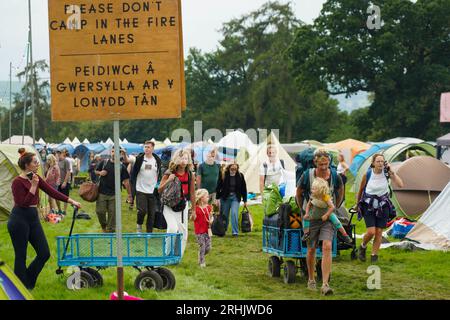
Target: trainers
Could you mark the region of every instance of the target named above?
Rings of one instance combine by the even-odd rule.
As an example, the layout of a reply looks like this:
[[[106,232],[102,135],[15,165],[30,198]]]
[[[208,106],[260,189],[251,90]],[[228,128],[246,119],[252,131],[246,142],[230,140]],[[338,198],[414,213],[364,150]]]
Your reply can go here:
[[[324,284],[323,286],[322,284],[321,290],[321,294],[325,296],[333,294],[333,290],[330,288],[328,284]]]
[[[358,257],[360,261],[365,262],[366,260],[366,249],[368,248],[364,248],[360,245],[359,249],[358,250]]]
[[[201,263],[200,266],[202,268],[206,267],[206,263]]]
[[[302,238],[302,241],[306,241],[305,242],[309,241],[310,237],[310,233],[308,231],[306,234],[305,232]]]
[[[137,233],[142,233],[142,225],[137,224]]]
[[[349,237],[351,236],[346,235],[342,237],[345,244],[350,245],[352,246],[353,244],[353,240]]]
[[[371,263],[375,263],[378,262],[378,255],[371,255]]]
[[[310,290],[317,290],[316,281],[314,280],[308,280],[307,288]]]

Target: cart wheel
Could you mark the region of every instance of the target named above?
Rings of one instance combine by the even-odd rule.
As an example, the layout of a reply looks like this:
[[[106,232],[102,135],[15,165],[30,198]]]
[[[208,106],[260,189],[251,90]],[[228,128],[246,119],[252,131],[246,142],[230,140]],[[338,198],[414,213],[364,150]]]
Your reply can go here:
[[[287,260],[285,265],[284,268],[284,282],[287,284],[293,283],[295,282],[296,270],[295,262],[291,260]]]
[[[276,256],[271,256],[269,259],[268,267],[269,273],[271,277],[280,277],[281,262],[279,258]]]
[[[305,258],[301,258],[300,260],[299,258],[300,266],[300,270],[302,275],[306,278],[308,278],[308,270],[306,260]]]
[[[95,280],[94,279],[87,271],[81,270],[83,271],[78,271],[69,276],[66,282],[67,288],[71,290],[77,290],[94,287]]]
[[[103,286],[103,279],[101,274],[100,273],[100,272],[93,268],[87,268],[83,270],[87,272],[92,276],[93,280],[94,278],[94,283],[93,287],[99,287]]]
[[[357,258],[357,254],[356,249],[353,249],[351,253],[351,260],[356,260]]]
[[[157,272],[149,270],[148,271],[144,271],[140,273],[137,277],[135,281],[135,288],[141,291],[144,291],[149,289],[153,289],[158,291],[162,289],[163,287],[163,280]]]
[[[176,280],[174,274],[168,269],[164,268],[160,268],[155,271],[159,274],[163,281],[162,290],[172,290],[174,289],[176,284]]]

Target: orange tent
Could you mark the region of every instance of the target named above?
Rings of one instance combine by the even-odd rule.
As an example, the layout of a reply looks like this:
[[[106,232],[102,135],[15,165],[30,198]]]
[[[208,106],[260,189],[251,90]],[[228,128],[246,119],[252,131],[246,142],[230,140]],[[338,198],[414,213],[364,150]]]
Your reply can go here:
[[[334,143],[330,144],[326,144],[328,148],[336,149],[342,152],[347,163],[350,165],[356,155],[367,150],[371,147],[371,145],[357,140],[351,139],[347,139]]]

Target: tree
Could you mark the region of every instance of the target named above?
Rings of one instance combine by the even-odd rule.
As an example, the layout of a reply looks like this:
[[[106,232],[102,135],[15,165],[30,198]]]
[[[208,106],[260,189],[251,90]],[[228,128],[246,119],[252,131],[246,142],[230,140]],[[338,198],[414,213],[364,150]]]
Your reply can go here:
[[[381,17],[384,23],[379,30],[369,30],[366,25],[369,1],[347,0],[328,0],[324,5],[320,16],[315,20],[313,25],[301,27],[290,50],[299,85],[312,90],[322,89],[331,94],[345,93],[350,95],[362,90],[374,93],[375,98],[367,113],[371,123],[365,130],[368,137],[374,140],[385,139],[394,136],[414,136],[426,139],[433,139],[445,130],[445,126],[439,125],[438,110],[440,93],[450,91],[450,21],[450,0],[419,0],[414,3],[407,0],[380,0],[376,3],[381,9]]]

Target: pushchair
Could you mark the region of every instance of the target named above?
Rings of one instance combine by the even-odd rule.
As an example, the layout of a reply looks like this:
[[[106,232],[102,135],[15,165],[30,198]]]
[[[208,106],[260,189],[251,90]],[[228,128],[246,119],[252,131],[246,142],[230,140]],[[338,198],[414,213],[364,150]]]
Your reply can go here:
[[[356,238],[356,225],[352,223],[352,219],[357,212],[356,209],[352,208],[349,209],[350,217],[347,222],[345,221],[348,216],[345,208],[341,206],[338,210],[337,215],[342,224],[344,229],[352,240],[352,244],[345,243],[342,234],[339,232],[337,232],[337,255],[340,255],[340,250],[345,250],[352,249],[350,256],[352,260],[357,259]],[[343,220],[342,217],[346,217]]]

